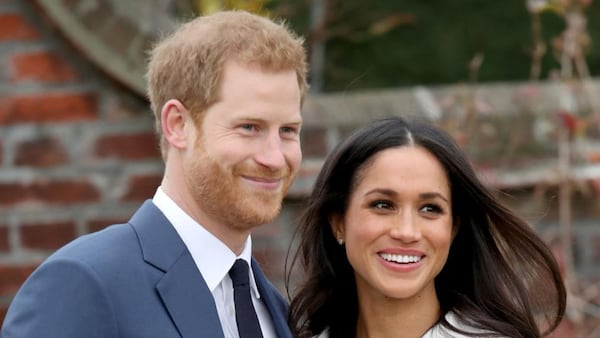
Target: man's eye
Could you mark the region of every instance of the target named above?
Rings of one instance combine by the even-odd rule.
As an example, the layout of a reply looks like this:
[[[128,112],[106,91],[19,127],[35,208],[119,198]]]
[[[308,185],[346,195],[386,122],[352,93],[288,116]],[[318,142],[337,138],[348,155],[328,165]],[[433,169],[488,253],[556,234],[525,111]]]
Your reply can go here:
[[[242,124],[241,127],[242,129],[250,131],[254,131],[256,128],[256,126],[252,124]]]
[[[297,129],[293,127],[283,127],[279,130],[281,130],[281,132],[286,133],[295,133],[293,134],[297,133]]]

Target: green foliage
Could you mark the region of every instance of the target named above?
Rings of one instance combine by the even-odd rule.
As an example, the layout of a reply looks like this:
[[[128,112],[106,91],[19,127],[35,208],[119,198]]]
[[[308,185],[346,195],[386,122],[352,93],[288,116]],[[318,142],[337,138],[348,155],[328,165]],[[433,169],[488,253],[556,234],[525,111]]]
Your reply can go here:
[[[264,15],[269,15],[262,10],[269,4],[270,0],[192,0],[193,7],[195,12],[203,15],[213,13],[221,10],[238,9],[245,10],[250,12],[257,13]]]
[[[477,75],[479,81],[512,81],[529,79],[532,43],[531,18],[525,6],[525,0],[485,1],[475,0],[391,0],[365,1],[361,0],[329,0],[328,19],[325,29],[326,44],[325,91],[338,91],[371,88],[395,87],[422,84],[429,85],[469,81],[469,61],[479,52],[485,57]],[[542,61],[542,78],[547,78],[551,70],[560,68],[552,52],[551,40],[560,34],[565,25],[563,19],[556,13],[546,12],[541,15],[542,29],[547,50]],[[592,76],[600,74],[600,1],[596,1],[586,12],[592,45],[586,56]],[[311,1],[280,0],[276,2],[286,13],[292,27],[309,37],[309,17]],[[372,29],[379,21],[388,20],[394,15],[412,19],[399,21],[387,31],[377,34]]]

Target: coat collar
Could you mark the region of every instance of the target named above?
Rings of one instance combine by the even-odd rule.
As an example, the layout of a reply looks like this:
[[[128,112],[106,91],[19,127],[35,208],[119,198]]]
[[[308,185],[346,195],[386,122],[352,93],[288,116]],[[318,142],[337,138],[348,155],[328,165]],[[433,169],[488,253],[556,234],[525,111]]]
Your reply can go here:
[[[172,226],[155,205],[150,201],[146,201],[130,221],[138,236],[144,260],[164,273],[155,283],[156,289],[182,337],[203,337],[207,336],[220,338],[224,337],[212,294],[197,269],[190,254]]]

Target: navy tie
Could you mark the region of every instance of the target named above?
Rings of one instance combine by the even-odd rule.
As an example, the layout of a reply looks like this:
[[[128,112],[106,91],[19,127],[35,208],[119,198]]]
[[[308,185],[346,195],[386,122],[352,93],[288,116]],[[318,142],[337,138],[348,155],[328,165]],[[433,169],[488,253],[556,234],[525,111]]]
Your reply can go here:
[[[257,316],[253,305],[250,291],[249,276],[249,268],[248,263],[241,259],[237,259],[229,272],[229,274],[232,280],[234,289],[234,296],[236,319],[239,334],[240,338],[263,338],[262,334]]]

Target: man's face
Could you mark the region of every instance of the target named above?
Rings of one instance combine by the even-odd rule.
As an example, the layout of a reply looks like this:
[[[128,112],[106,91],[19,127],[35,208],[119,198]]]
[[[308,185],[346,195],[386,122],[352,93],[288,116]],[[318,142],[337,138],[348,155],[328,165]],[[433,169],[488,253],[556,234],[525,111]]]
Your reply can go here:
[[[254,227],[271,221],[278,215],[282,201],[298,170],[301,160],[301,152],[299,135],[301,126],[300,95],[296,74],[293,70],[277,72],[266,72],[257,67],[251,67],[229,62],[224,70],[220,100],[205,111],[195,148],[189,151],[185,165],[186,183],[198,207],[207,218],[205,227],[224,226],[233,231],[248,231]]]

